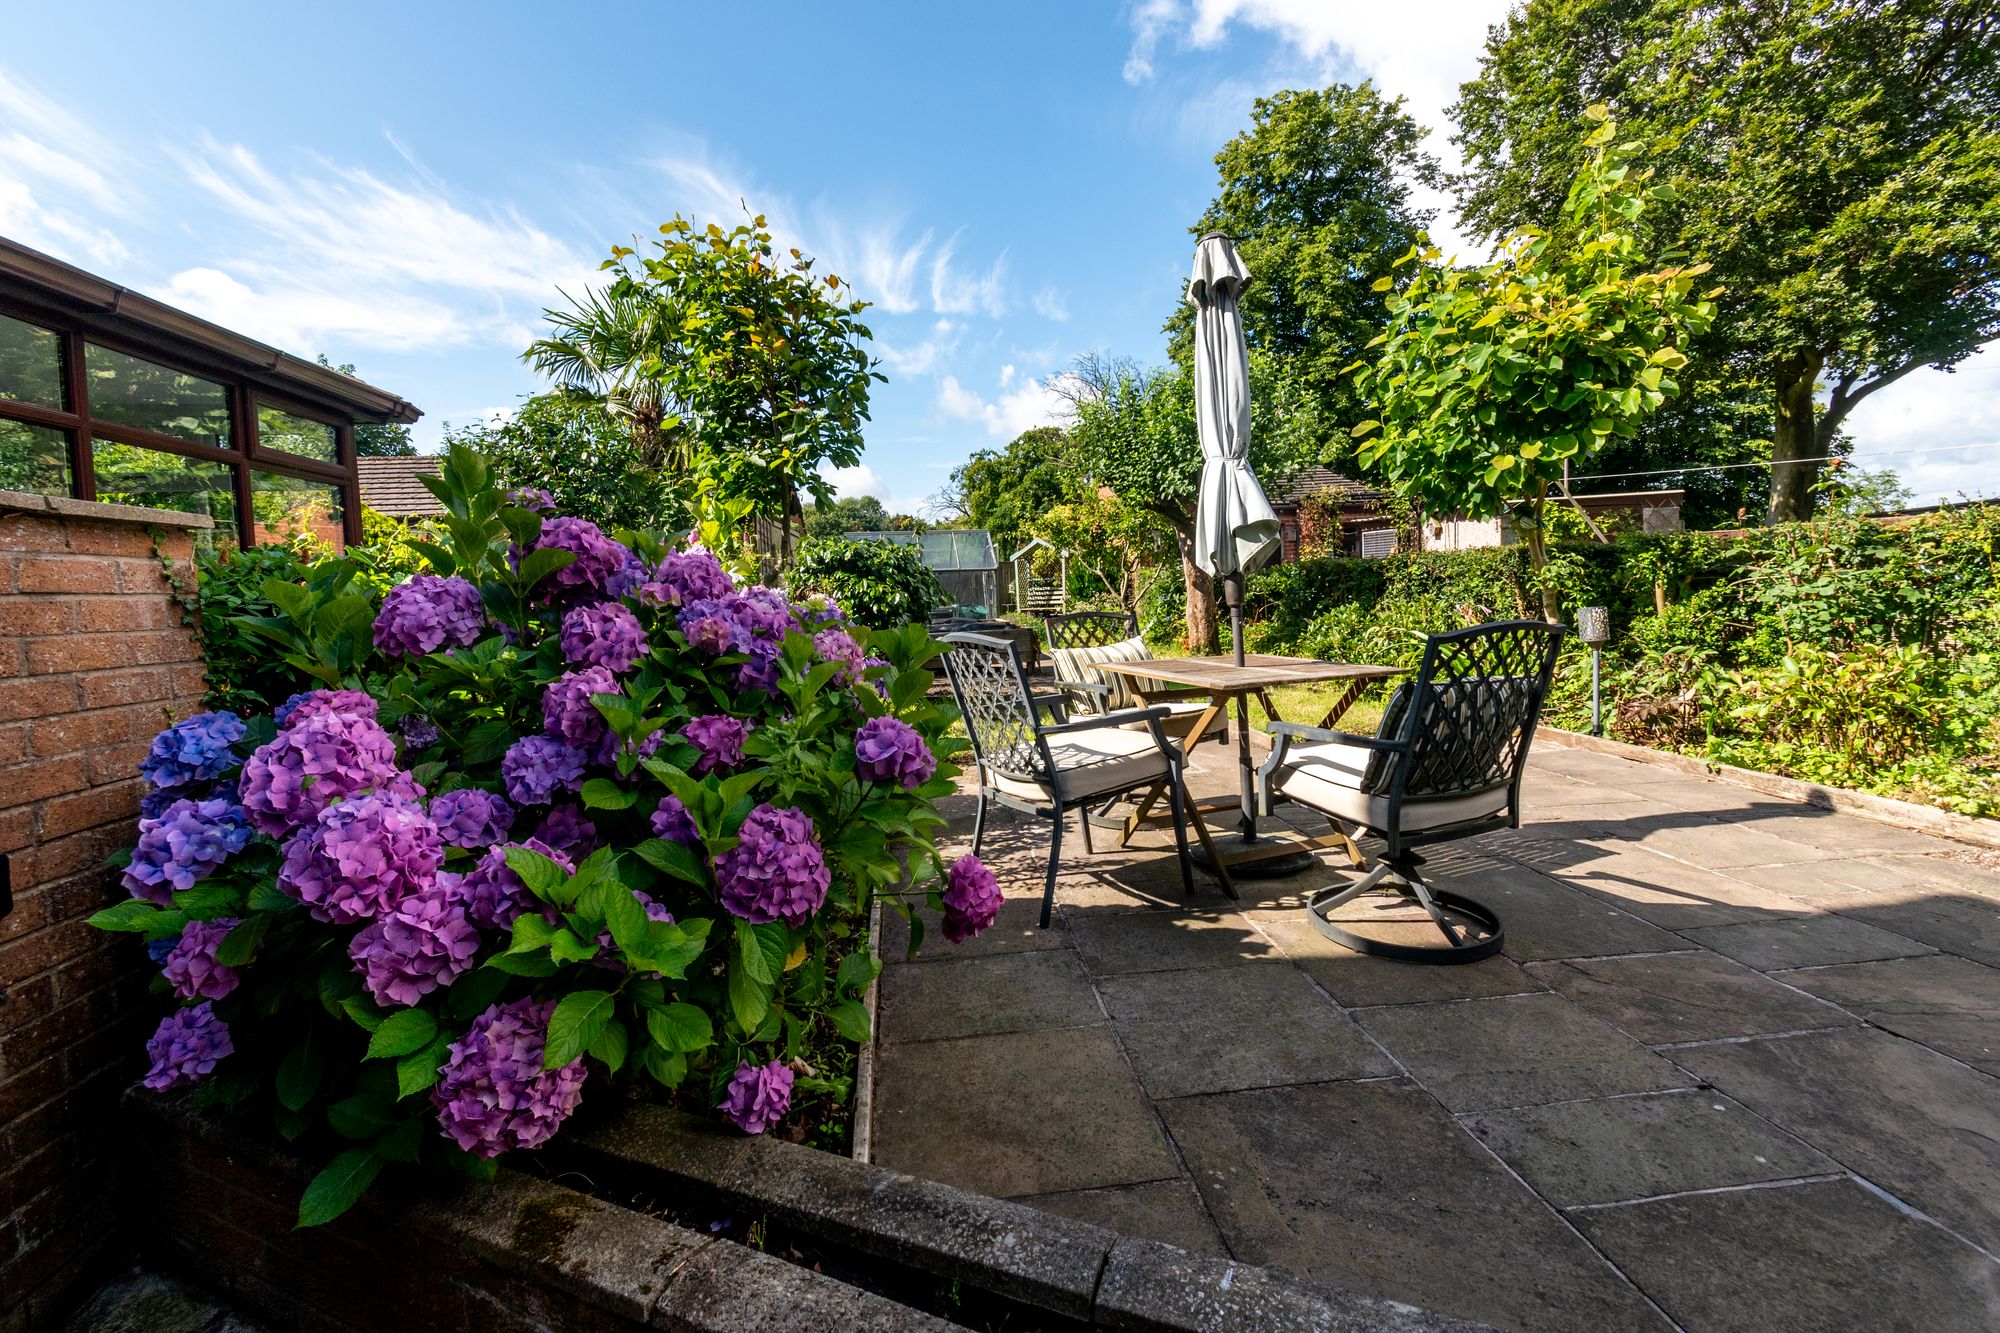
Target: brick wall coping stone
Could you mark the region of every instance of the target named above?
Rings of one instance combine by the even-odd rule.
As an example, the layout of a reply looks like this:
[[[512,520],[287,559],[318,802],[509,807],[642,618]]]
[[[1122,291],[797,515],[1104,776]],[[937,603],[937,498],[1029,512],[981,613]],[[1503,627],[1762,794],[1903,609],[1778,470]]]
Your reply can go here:
[[[119,522],[203,530],[214,528],[211,516],[164,509],[84,500],[63,496],[0,489],[0,512],[23,512],[54,517]]]
[[[421,1251],[389,1240],[403,1236],[489,1266],[500,1274],[568,1294],[593,1328],[644,1327],[687,1333],[730,1333],[883,1330],[887,1333],[943,1333],[954,1326],[944,1320],[729,1240],[695,1231],[505,1167],[492,1182],[462,1182],[425,1191],[412,1201],[379,1190],[326,1230],[381,1242],[367,1246],[383,1284],[425,1280],[425,1271],[388,1275],[400,1253],[406,1266],[423,1267]],[[135,1086],[125,1097],[126,1108],[143,1123],[141,1141],[161,1132],[194,1141],[263,1176],[285,1182],[288,1198],[304,1185],[305,1169],[271,1143],[235,1131],[220,1117],[191,1107],[185,1097],[155,1095]],[[315,1304],[314,1292],[284,1293],[299,1302],[300,1311],[257,1310],[252,1313],[282,1320]],[[334,1283],[367,1280],[362,1273],[324,1275]],[[316,1233],[292,1234],[310,1245]]]
[[[1818,808],[1854,815],[1988,849],[2000,849],[2000,820],[1960,815],[1931,806],[1729,765],[1697,757],[1551,727],[1541,727],[1535,734],[1561,746],[1605,754],[1690,775],[1720,780],[1766,794],[1794,800]]]
[[[765,1215],[833,1245],[1102,1328],[1180,1333],[1249,1329],[1327,1333],[1472,1333],[1487,1326],[1321,1285],[1263,1268],[1188,1253],[1170,1245],[1117,1235],[1105,1228],[767,1137],[747,1137],[669,1108],[635,1103],[610,1119],[565,1136],[546,1150],[589,1175],[652,1186],[664,1194],[701,1195]]]

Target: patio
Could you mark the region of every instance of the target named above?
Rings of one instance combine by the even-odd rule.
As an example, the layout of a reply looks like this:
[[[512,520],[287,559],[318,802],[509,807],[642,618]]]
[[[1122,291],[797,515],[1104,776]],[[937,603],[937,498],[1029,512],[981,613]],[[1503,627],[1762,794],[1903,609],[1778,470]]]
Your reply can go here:
[[[909,963],[893,918],[882,985],[873,1146],[879,1164],[1156,1239],[1515,1329],[1991,1328],[2000,1298],[2000,879],[1956,843],[1544,741],[1530,764],[1524,827],[1438,848],[1434,882],[1476,894],[1499,910],[1508,928],[1503,956],[1453,968],[1392,963],[1345,952],[1306,925],[1298,903],[1324,876],[1246,883],[1233,903],[1198,876],[1201,901],[1185,905],[1164,835],[1142,835],[1126,853],[1068,845],[1053,928],[1036,930],[1047,824],[999,816],[985,847],[1010,896],[997,927],[962,947],[930,943]],[[1234,790],[1233,748],[1201,746],[1189,782],[1197,795]],[[969,797],[950,811],[969,830]]]

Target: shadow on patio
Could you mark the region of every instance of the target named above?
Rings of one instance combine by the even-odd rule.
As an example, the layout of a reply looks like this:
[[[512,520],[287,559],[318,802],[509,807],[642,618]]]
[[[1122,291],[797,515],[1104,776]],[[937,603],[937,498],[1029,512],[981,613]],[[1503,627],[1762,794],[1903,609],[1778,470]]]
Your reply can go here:
[[[1000,821],[986,849],[1010,896],[995,929],[959,948],[933,934],[918,962],[903,962],[900,931],[885,941],[874,1160],[893,1167],[1158,1239],[1513,1328],[1990,1328],[2000,1312],[2000,875],[1954,859],[1942,840],[1596,754],[1543,746],[1530,766],[1524,827],[1443,847],[1429,861],[1437,882],[1485,900],[1507,923],[1503,954],[1469,966],[1425,967],[1358,956],[1321,937],[1302,917],[1304,895],[1327,875],[1244,883],[1234,903],[1198,876],[1198,901],[1184,902],[1168,843],[1144,834],[1128,852],[1067,850],[1054,925],[1035,928],[1047,825]],[[1230,789],[1220,753],[1197,765],[1197,791]]]

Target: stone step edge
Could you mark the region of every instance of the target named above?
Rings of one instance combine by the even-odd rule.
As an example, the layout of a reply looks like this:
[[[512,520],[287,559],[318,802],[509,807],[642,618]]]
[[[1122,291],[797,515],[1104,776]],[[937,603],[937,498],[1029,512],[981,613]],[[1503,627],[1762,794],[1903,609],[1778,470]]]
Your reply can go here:
[[[2000,821],[1957,814],[1931,806],[1844,788],[1838,788],[1578,732],[1545,726],[1538,729],[1535,736],[1563,747],[1605,754],[1686,774],[1724,781],[1762,793],[1790,799],[1819,808],[1850,814],[1987,849],[2000,850]]]
[[[1197,1255],[1013,1202],[996,1199],[804,1146],[751,1136],[664,1107],[633,1103],[611,1119],[551,1145],[559,1160],[588,1177],[641,1185],[667,1196],[696,1197],[762,1215],[847,1251],[1104,1329],[1192,1333],[1196,1330],[1330,1330],[1334,1333],[1471,1333],[1489,1326],[1331,1287],[1252,1265]]]

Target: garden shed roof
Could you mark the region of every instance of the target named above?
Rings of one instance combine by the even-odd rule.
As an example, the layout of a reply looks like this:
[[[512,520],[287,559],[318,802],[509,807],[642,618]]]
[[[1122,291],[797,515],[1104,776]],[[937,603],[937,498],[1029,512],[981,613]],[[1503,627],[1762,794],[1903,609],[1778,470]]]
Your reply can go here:
[[[423,475],[437,475],[442,459],[436,455],[409,457],[363,457],[356,460],[362,504],[385,516],[400,519],[430,517],[444,513],[444,507],[418,480]]]
[[[1332,492],[1343,503],[1363,504],[1379,502],[1386,498],[1386,493],[1367,484],[1324,467],[1315,466],[1304,469],[1269,487],[1267,494],[1274,505],[1295,505],[1308,498]]]

